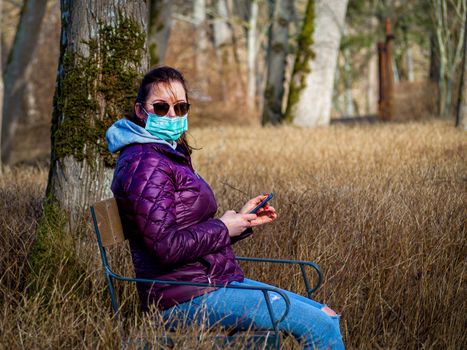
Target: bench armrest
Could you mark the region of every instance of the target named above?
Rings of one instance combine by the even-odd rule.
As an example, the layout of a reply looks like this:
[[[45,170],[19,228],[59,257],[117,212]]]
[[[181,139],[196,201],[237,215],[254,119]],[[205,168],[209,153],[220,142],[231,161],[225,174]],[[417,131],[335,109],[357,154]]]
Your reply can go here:
[[[319,288],[322,282],[323,278],[321,271],[318,265],[310,261],[293,260],[281,259],[259,258],[253,257],[236,257],[237,260],[241,261],[260,262],[275,263],[295,265],[299,265],[305,287],[306,288],[307,296],[311,299],[312,294]],[[309,283],[308,276],[305,269],[305,266],[309,266],[316,272],[317,276],[317,281],[311,289]]]

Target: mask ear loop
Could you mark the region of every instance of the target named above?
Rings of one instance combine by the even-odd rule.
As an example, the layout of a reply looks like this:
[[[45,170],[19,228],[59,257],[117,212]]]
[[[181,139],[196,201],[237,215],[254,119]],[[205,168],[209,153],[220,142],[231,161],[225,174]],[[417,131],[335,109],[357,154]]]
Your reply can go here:
[[[146,116],[143,121],[144,121],[145,125],[147,122],[147,120],[149,116],[149,114],[145,109],[143,106],[143,103],[139,102],[139,104],[141,108],[144,112],[145,114],[146,112]]]
[[[139,103],[140,106],[142,110],[146,113],[146,117],[150,115],[149,114],[145,109],[146,108],[144,108],[142,103]]]

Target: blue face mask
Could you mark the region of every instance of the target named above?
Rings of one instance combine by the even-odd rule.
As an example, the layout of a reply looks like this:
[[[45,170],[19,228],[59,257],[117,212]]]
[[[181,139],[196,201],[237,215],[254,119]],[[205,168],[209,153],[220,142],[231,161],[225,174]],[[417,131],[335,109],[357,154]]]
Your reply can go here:
[[[166,141],[174,141],[178,139],[188,128],[187,119],[187,114],[181,117],[175,117],[159,116],[153,113],[148,113],[146,112],[148,116],[146,122],[145,129],[152,135]]]

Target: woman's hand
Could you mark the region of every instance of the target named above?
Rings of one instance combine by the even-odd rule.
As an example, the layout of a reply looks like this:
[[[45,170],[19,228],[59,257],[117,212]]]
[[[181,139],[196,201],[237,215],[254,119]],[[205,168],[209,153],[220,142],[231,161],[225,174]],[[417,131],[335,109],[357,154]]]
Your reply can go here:
[[[223,216],[219,218],[226,226],[228,229],[229,236],[232,237],[238,236],[244,231],[248,228],[253,226],[253,221],[257,219],[257,214],[252,214],[236,213],[233,209],[225,212]]]
[[[266,203],[265,205],[256,212],[256,218],[250,221],[251,223],[251,227],[265,224],[273,221],[277,218],[277,214],[275,208]],[[252,210],[260,203],[267,198],[267,194],[264,194],[251,199],[244,205],[240,211],[241,214],[245,214]]]

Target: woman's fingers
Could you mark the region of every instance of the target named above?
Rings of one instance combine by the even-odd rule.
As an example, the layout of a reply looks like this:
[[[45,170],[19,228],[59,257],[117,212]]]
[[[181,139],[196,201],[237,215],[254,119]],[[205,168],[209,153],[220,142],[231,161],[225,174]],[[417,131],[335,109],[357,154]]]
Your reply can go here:
[[[245,214],[251,211],[267,197],[267,194],[263,194],[255,197],[246,202],[244,206],[242,208],[239,213],[241,213]]]
[[[262,208],[255,214],[251,214],[247,212],[241,213],[243,212],[237,213],[231,210],[227,211],[220,219],[225,223],[229,230],[229,234],[232,236],[238,235],[246,229],[250,227],[261,225],[274,221],[277,217],[277,214],[274,207],[270,206],[267,204]],[[254,208],[257,204],[255,203],[259,200],[258,204],[267,197],[263,195],[250,200],[247,204],[254,204],[250,207]]]
[[[277,214],[274,208],[275,207],[269,206],[269,208],[268,209],[264,209],[258,212],[257,214],[257,218],[252,221],[251,222],[252,226],[256,226],[265,224],[273,221],[277,218]]]
[[[265,216],[263,215],[270,216],[274,214],[278,215],[277,214],[275,208],[271,206],[266,206],[262,208],[256,213],[259,216]]]
[[[257,218],[257,214],[243,214],[243,219],[247,221],[251,221]]]
[[[246,228],[248,228],[254,226],[254,224],[253,224],[257,218],[257,215],[255,214],[243,214],[242,218],[243,218],[244,222],[245,220]]]

